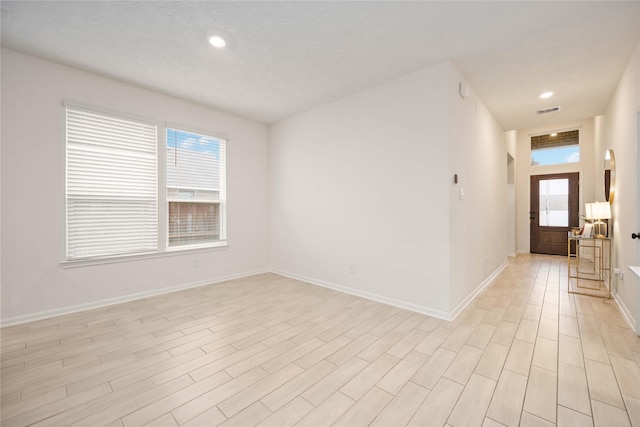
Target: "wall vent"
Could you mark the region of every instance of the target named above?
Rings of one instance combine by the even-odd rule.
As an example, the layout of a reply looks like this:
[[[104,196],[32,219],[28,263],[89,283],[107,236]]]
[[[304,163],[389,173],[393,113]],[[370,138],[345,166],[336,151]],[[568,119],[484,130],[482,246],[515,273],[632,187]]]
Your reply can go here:
[[[552,108],[537,110],[536,113],[538,115],[551,113],[560,111],[561,109],[562,108],[560,106],[552,107]]]

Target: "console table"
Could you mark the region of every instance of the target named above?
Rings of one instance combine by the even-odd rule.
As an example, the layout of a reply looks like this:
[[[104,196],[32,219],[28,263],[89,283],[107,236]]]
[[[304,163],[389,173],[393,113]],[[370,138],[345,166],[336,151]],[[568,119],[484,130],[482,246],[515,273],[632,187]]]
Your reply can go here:
[[[610,287],[611,279],[611,238],[603,238],[576,236],[569,232],[568,239],[568,291],[572,293],[607,298],[611,297]]]

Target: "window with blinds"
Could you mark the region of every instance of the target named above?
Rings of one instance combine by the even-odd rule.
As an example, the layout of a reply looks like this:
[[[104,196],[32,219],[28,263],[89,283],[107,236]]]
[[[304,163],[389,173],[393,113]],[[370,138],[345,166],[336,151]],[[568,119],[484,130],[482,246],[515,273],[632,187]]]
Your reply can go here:
[[[79,259],[158,251],[157,192],[157,126],[153,124],[67,105],[66,110],[66,201],[67,259]]]
[[[168,244],[170,248],[185,245],[208,244],[225,240],[224,214],[225,210],[225,140],[218,138],[182,130],[168,128],[166,135],[166,165],[168,216]]]

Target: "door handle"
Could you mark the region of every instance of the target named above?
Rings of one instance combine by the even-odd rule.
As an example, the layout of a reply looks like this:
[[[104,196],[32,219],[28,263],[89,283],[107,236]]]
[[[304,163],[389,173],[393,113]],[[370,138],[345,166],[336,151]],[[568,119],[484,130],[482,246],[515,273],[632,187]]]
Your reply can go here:
[[[534,220],[536,219],[536,215],[535,211],[531,211],[529,212],[530,214],[530,220]]]

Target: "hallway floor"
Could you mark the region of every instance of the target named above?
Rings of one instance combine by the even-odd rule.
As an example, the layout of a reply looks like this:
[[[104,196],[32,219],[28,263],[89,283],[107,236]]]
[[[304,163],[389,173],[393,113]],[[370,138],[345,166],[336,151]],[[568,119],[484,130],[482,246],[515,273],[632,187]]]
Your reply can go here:
[[[622,317],[614,301],[567,294],[566,258],[520,254],[452,323],[271,274],[265,274],[1,329],[1,420],[3,426],[51,425],[95,426],[100,425],[207,426],[221,425],[314,426],[518,426],[640,426],[640,342]]]

